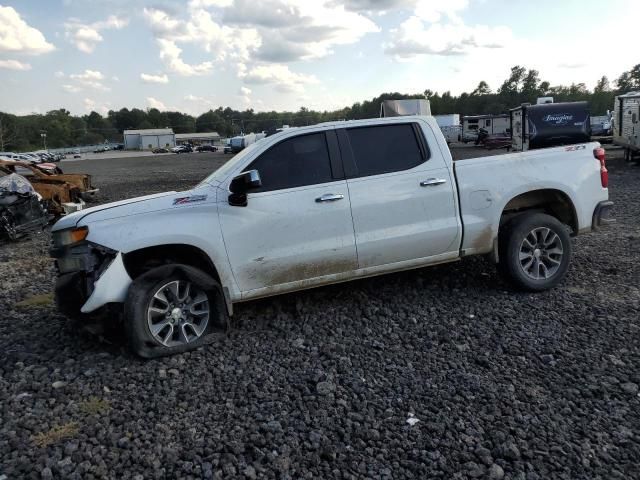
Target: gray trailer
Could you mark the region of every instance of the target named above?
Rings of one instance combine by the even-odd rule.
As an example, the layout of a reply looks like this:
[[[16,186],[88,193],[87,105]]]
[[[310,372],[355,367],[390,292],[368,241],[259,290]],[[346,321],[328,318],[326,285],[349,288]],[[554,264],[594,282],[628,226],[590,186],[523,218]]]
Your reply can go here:
[[[617,96],[615,100],[613,120],[613,143],[617,145],[622,146],[625,150],[625,159],[630,160],[640,153],[640,92],[631,92]]]

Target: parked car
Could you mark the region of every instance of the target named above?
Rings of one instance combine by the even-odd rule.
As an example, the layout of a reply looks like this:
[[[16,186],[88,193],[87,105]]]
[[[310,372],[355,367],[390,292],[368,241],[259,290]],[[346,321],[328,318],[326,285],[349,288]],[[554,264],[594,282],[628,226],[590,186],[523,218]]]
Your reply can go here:
[[[233,153],[232,148],[230,145],[225,145],[223,152],[224,154],[228,154]]]
[[[107,145],[103,145],[105,146],[100,146],[95,149],[93,153],[102,153],[111,150],[109,146]]]
[[[452,161],[445,139],[433,117],[395,117],[332,123],[286,130],[249,146],[190,191],[168,192],[102,205],[61,218],[52,229],[52,254],[57,264],[56,299],[61,310],[71,315],[93,312],[106,305],[121,304],[125,313],[125,326],[131,347],[141,356],[150,357],[188,350],[202,344],[208,332],[225,328],[234,303],[364,277],[455,261],[470,255],[483,255],[498,264],[499,270],[515,288],[538,292],[556,286],[566,276],[572,253],[572,236],[589,232],[611,222],[605,154],[598,142],[519,153]]]
[[[180,145],[171,149],[172,152],[177,154],[186,153],[192,153],[193,149],[191,145]]]
[[[196,147],[196,151],[199,152],[215,152],[218,150],[216,146],[210,145],[200,145]]]
[[[157,154],[166,153],[170,153],[170,151],[166,148],[161,147],[157,147],[157,148],[152,149],[152,153]]]

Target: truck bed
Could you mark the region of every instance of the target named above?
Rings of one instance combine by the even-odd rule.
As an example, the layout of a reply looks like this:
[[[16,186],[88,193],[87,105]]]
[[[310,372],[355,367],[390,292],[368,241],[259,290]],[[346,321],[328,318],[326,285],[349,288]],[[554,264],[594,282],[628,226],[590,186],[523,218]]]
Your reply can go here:
[[[599,202],[608,199],[607,189],[602,188],[600,181],[600,163],[593,155],[593,150],[601,145],[596,142],[578,145],[557,147],[524,152],[509,153],[461,159],[454,162],[454,171],[456,176],[464,234],[461,250],[466,254],[479,254],[491,252],[497,234],[501,215],[510,200],[528,191],[537,190],[554,190],[566,196],[575,207],[579,231],[588,231],[591,227],[593,212]]]

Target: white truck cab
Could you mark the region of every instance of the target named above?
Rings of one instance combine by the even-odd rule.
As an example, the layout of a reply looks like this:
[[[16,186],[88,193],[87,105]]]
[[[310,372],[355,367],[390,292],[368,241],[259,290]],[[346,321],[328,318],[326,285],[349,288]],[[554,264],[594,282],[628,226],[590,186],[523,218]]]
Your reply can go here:
[[[52,253],[60,273],[56,290],[59,307],[68,314],[89,313],[111,304],[123,308],[130,345],[141,356],[150,357],[186,350],[200,345],[208,332],[225,326],[234,303],[348,280],[458,260],[467,255],[488,253],[515,287],[536,291],[553,287],[565,276],[571,257],[570,235],[587,232],[611,221],[604,152],[597,143],[459,161],[454,164],[447,143],[433,117],[392,117],[291,128],[252,144],[190,191],[164,193],[98,206],[64,217],[54,227]]]

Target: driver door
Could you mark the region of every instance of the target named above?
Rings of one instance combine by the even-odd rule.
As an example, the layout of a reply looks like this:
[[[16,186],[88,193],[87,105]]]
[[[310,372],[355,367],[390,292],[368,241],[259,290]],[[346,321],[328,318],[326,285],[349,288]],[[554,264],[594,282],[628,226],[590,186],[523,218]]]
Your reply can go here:
[[[244,297],[258,296],[278,286],[285,286],[284,290],[294,289],[320,282],[322,277],[352,271],[358,267],[348,187],[345,180],[335,133],[331,130],[286,138],[263,153],[243,170],[258,170],[263,186],[249,192],[246,207],[231,206],[225,199],[219,205],[220,224],[233,273]]]

